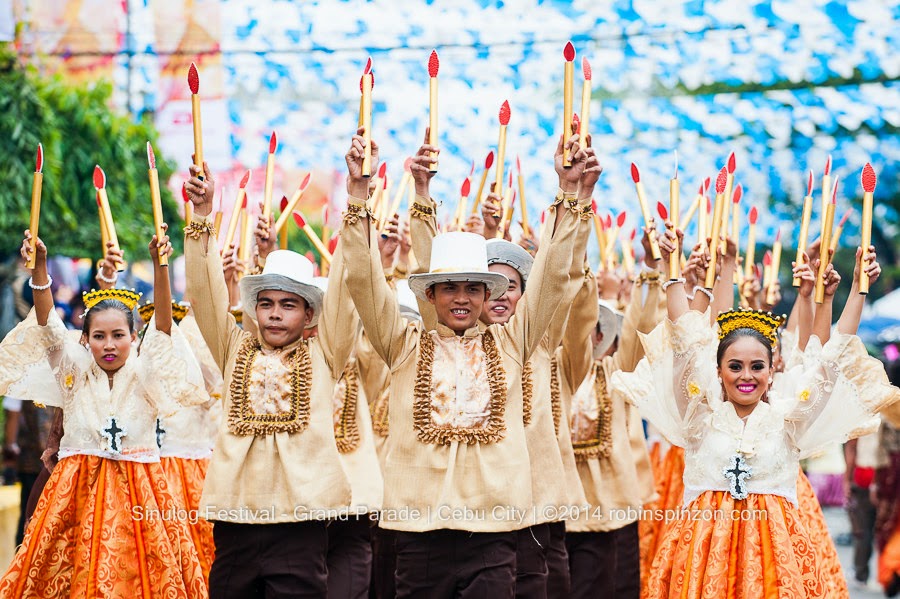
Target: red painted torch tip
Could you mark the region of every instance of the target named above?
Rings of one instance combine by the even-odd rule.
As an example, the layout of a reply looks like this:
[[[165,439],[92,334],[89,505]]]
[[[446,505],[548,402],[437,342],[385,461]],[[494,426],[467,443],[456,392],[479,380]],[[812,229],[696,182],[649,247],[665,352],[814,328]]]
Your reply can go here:
[[[583,57],[582,62],[582,68],[585,80],[590,81],[592,78],[592,69],[590,63],[586,57]]]
[[[750,211],[748,219],[750,224],[755,224],[757,223],[758,215],[758,211],[757,207],[753,206]]]
[[[625,223],[627,217],[627,213],[628,212],[624,211],[617,216],[616,221],[617,226],[621,228]]]
[[[270,137],[269,144],[269,154],[274,154],[277,149],[277,136],[275,131],[273,131]]]
[[[428,66],[428,70],[430,78],[434,78],[438,76],[439,66],[439,59],[436,50],[433,50],[429,57]]]
[[[843,227],[848,219],[851,213],[852,213],[852,209],[848,209],[844,214],[841,219],[838,226]]]
[[[190,200],[186,188],[186,184],[183,183],[181,190],[182,198],[185,203],[188,203]]]
[[[508,125],[511,115],[511,111],[508,100],[505,100],[501,106],[499,113],[499,118],[500,124],[504,126]]]
[[[195,64],[192,62],[189,68],[188,77],[188,82],[191,93],[195,95],[199,93],[199,76],[198,71]]]
[[[364,75],[370,73],[372,65],[372,60],[370,56],[367,60],[364,70]]]
[[[698,195],[704,195],[705,189],[705,183],[701,182],[701,183],[698,190]]]
[[[636,236],[636,229],[634,228],[633,227],[629,236],[629,240],[633,242]],[[633,251],[632,254],[633,256]]]
[[[596,201],[592,198],[591,205],[592,213],[597,214],[598,210],[598,207]],[[601,224],[603,223],[603,219],[600,219]]]
[[[247,209],[248,205],[248,199],[246,195],[245,195],[242,201],[241,208],[242,209]]]
[[[467,176],[464,180],[461,186],[460,192],[461,196],[466,198],[469,196],[471,183],[470,179]]]
[[[241,180],[238,186],[242,189],[246,188],[246,187],[250,180],[251,176],[251,171],[247,170]]]
[[[516,159],[516,164],[518,172],[521,173],[521,165],[520,158],[517,154]]]
[[[734,205],[739,204],[742,197],[743,191],[742,184],[738,184],[734,191],[732,200]]]
[[[831,173],[832,167],[832,157],[829,153],[826,163],[824,171],[824,175],[828,177]]]
[[[640,172],[638,168],[635,163],[631,163],[631,168],[630,166],[631,174],[634,183],[640,183]]]
[[[720,194],[724,193],[726,185],[727,177],[727,171],[725,166],[719,172],[716,181],[716,193]]]
[[[41,173],[43,166],[43,150],[42,143],[39,143],[37,148],[36,161],[35,172]]]
[[[279,208],[281,212],[284,212],[287,207],[289,201],[287,197],[283,195],[279,205],[281,207]]]
[[[657,202],[657,211],[661,219],[664,221],[668,219],[668,212],[666,206],[661,202]]]
[[[495,151],[491,150],[486,157],[485,162],[485,170],[490,169],[493,164],[494,160],[494,152]]]
[[[706,177],[704,181],[704,194],[707,193],[711,184],[711,179],[710,177]]]
[[[781,228],[779,227],[776,234],[775,241],[776,243],[780,242],[781,238],[782,232]]]
[[[307,174],[301,182],[299,189],[304,192],[306,188],[307,188],[311,180],[311,173],[312,172],[308,173]]]
[[[810,196],[812,195],[813,185],[813,181],[814,175],[812,169],[810,169],[808,175],[807,194],[805,195]]]
[[[101,189],[105,188],[106,182],[106,177],[105,173],[102,168],[96,165],[93,174],[93,184],[96,189]]]
[[[736,159],[733,150],[729,155],[727,163],[727,170],[729,174],[733,174],[736,169]]]
[[[380,166],[378,172],[378,177],[383,179],[385,177],[387,165],[384,161]]]
[[[877,178],[874,169],[870,163],[866,163],[863,169],[861,177],[861,181],[864,191],[868,193],[874,192],[877,182]]]
[[[707,214],[712,214],[713,209],[712,208],[712,201],[708,196],[706,199],[706,210]]]
[[[839,181],[839,177],[835,177],[832,190],[832,198],[831,203],[835,205],[836,205],[836,199],[838,188]],[[873,184],[873,188],[874,190],[874,186]]]
[[[612,216],[611,214],[607,214],[604,224],[606,229],[610,229],[612,226]]]
[[[337,233],[328,241],[328,248],[330,253],[334,254],[336,250],[338,242],[340,238],[339,233]]]
[[[306,221],[302,214],[298,211],[294,211],[292,214],[294,220],[298,227],[302,228],[306,226]]]
[[[155,155],[150,142],[148,140],[147,145],[147,155],[149,167],[151,169],[156,169],[156,162]]]
[[[511,169],[510,168],[508,175],[508,183],[507,187],[511,188],[512,186],[513,178],[513,174]]]
[[[771,265],[772,261],[772,254],[770,250],[767,250],[764,255],[763,260],[764,265],[768,266]]]
[[[564,48],[564,57],[567,62],[573,61],[575,57],[575,50],[573,45],[571,41],[568,41]]]

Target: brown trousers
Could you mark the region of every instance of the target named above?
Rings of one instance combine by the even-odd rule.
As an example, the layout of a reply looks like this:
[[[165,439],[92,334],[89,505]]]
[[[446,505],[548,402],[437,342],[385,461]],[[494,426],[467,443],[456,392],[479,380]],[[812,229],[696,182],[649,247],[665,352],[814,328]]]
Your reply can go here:
[[[371,580],[372,568],[371,523],[367,516],[362,516],[330,521],[327,526],[328,540],[328,548],[326,560],[328,572],[327,577],[328,590],[327,599],[367,599]]]
[[[321,599],[327,596],[327,576],[326,557],[328,541],[325,521],[297,522],[269,524],[246,524],[216,521],[213,530],[216,552],[209,579],[210,599],[295,598]]]
[[[517,532],[485,533],[451,530],[437,530],[419,533],[397,532],[395,545],[397,558],[396,573],[397,599],[512,599],[515,593],[516,577],[516,554]]]
[[[548,568],[548,556],[550,548],[551,537],[549,524],[545,523],[528,527],[517,531],[516,570],[516,577],[515,596],[519,599],[546,599],[549,573]]]
[[[604,597],[614,597],[618,599],[638,599],[640,595],[640,574],[638,524],[635,522],[617,530],[605,532],[566,533],[566,543],[568,550],[571,579],[571,591],[570,598],[574,599]]]
[[[549,599],[569,599],[571,588],[568,555],[565,539],[566,539],[565,521],[549,523],[550,531],[550,545],[547,557],[548,572],[547,595]]]

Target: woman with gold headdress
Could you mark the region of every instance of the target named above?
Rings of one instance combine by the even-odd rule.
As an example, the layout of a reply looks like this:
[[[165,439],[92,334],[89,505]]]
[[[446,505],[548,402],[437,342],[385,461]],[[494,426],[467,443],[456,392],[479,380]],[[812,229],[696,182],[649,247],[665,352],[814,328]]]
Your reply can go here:
[[[36,264],[29,283],[34,292],[34,311],[0,343],[0,391],[62,408],[65,431],[60,442],[59,461],[49,479],[12,564],[0,581],[0,596],[92,596],[206,597],[207,589],[181,502],[174,498],[160,464],[155,432],[157,414],[172,411],[167,400],[190,402],[202,389],[203,379],[189,347],[172,322],[168,272],[159,265],[159,254],[169,248],[168,236],[150,243],[158,310],[145,335],[140,355],[131,351],[134,339],[133,312],[140,296],[131,290],[107,289],[85,294],[86,313],[80,342],[73,340],[54,311],[44,245],[38,238],[32,251],[27,230],[21,253],[26,260],[35,252]]]
[[[801,458],[819,449],[823,444],[840,441],[871,422],[872,414],[900,398],[900,391],[890,386],[879,362],[869,356],[854,333],[864,303],[854,291],[837,325],[837,330],[817,354],[809,351],[790,374],[794,385],[772,388],[772,349],[783,317],[752,310],[732,310],[719,314],[713,327],[705,313],[710,296],[695,289],[695,301],[689,306],[683,279],[665,283],[668,318],[643,340],[646,355],[633,373],[616,373],[613,377],[614,392],[624,394],[668,439],[685,449],[685,507],[675,517],[653,561],[645,597],[828,597],[826,580],[818,565],[808,532],[798,514],[796,478]],[[818,331],[823,319],[801,318],[801,340]],[[808,264],[794,269],[807,282],[813,275]],[[660,244],[674,250],[675,238],[670,231]]]

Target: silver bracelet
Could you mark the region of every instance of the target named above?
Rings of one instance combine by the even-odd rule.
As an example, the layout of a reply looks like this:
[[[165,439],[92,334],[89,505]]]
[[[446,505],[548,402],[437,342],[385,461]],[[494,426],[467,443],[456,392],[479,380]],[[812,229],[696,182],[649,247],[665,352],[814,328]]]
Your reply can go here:
[[[48,275],[48,282],[43,285],[35,285],[33,282],[33,277],[30,277],[28,283],[29,287],[33,290],[46,290],[50,288],[53,282],[52,277]]]
[[[710,302],[712,302],[714,298],[713,293],[709,290],[701,286],[695,286],[694,290],[694,294],[695,296],[698,291],[706,295],[709,299]]]
[[[114,271],[114,276],[110,278],[104,277],[102,269],[98,269],[96,277],[101,281],[111,284],[116,284],[118,277],[118,273]]]
[[[687,281],[683,278],[678,278],[680,279],[671,280],[663,282],[661,286],[663,291],[666,291],[669,286],[673,284],[680,283],[684,283]]]

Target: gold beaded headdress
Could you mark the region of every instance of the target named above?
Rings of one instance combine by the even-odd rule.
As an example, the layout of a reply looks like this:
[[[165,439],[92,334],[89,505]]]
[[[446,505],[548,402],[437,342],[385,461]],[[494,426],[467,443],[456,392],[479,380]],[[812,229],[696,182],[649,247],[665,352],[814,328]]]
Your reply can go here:
[[[124,304],[129,310],[133,310],[137,305],[142,295],[134,290],[118,289],[106,289],[104,290],[93,290],[82,294],[83,300],[86,310],[89,310],[103,300],[115,300]]]
[[[766,312],[750,309],[738,309],[720,313],[716,320],[719,326],[719,332],[718,337],[720,341],[727,335],[736,329],[747,328],[752,329],[760,333],[768,339],[773,347],[777,344],[777,330],[787,320],[785,316],[774,315],[770,312]]]
[[[144,324],[149,323],[155,311],[155,306],[153,302],[148,302],[138,307],[138,312]],[[182,304],[172,301],[172,316],[175,323],[180,323],[188,313],[188,307]]]

